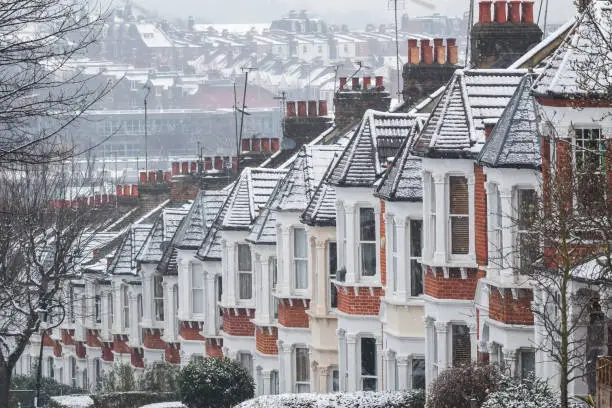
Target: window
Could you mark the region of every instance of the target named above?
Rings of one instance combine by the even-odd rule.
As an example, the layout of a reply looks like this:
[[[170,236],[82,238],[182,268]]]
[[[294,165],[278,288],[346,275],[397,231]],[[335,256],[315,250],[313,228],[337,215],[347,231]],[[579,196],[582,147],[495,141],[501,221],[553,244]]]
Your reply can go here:
[[[471,359],[471,343],[470,339],[469,328],[465,325],[452,325],[452,350],[453,366],[456,367],[466,363],[469,363]]]
[[[71,386],[74,388],[78,387],[77,386],[77,362],[75,357],[70,357],[70,364],[71,382]]]
[[[425,359],[412,359],[412,389],[425,389]]]
[[[253,372],[253,359],[251,354],[250,353],[240,352],[239,355],[239,361],[240,363],[247,372],[252,376]]]
[[[222,301],[222,278],[223,277],[219,276],[216,278],[217,303]],[[219,306],[217,306],[217,329],[219,330],[223,330],[223,308]]]
[[[450,184],[449,207],[449,213],[451,233],[451,246],[452,254],[461,255],[465,255],[469,253],[469,217],[468,186],[466,177],[452,176],[449,179]]]
[[[101,386],[103,377],[100,359],[95,359],[94,361],[95,379],[96,387],[98,388]]]
[[[295,282],[295,289],[308,289],[308,273],[307,244],[307,237],[305,229],[300,228],[298,229],[294,229],[294,260]]]
[[[531,350],[521,350],[520,353],[519,361],[521,373],[521,378],[524,379],[528,378],[531,375],[535,374],[535,351]]]
[[[110,316],[110,324],[112,325],[114,322],[114,305],[113,298],[112,294],[109,293],[107,297],[108,303],[108,308]]]
[[[537,260],[538,250],[538,238],[536,233],[534,232],[533,227],[538,208],[536,191],[532,189],[517,189],[518,208],[517,243],[519,259],[518,265],[521,271],[527,272]]]
[[[270,373],[270,385],[271,389],[270,390],[270,394],[273,395],[279,394],[280,390],[279,389],[279,374],[277,370],[272,370]]]
[[[97,295],[96,295],[94,299],[94,304],[95,322],[97,323],[101,323],[101,296]]]
[[[164,310],[163,287],[163,277],[158,275],[153,277],[153,296],[155,319],[157,321],[164,321]]]
[[[88,377],[87,369],[84,369],[82,375],[82,388],[86,390],[89,388],[89,384]]]
[[[191,310],[193,314],[200,314],[204,313],[204,275],[202,271],[192,266],[191,271],[191,292],[192,296],[191,301]]]
[[[430,186],[430,192],[429,215],[429,223],[430,221],[429,230],[429,237],[431,252],[430,254],[432,257],[435,252],[436,248],[436,186],[433,178],[430,173],[429,177],[431,181],[429,184]]]
[[[128,287],[123,285],[122,290],[122,306],[123,324],[126,329],[130,327],[129,310],[129,298]]]
[[[497,263],[499,267],[503,267],[503,240],[502,227],[503,213],[501,201],[501,194],[497,185],[492,185],[492,196],[490,200],[491,218],[491,226],[492,234],[491,241],[493,248],[493,257],[492,261]]]
[[[605,197],[607,183],[606,182],[605,141],[602,137],[600,129],[575,129],[575,152],[574,152],[576,171],[578,179],[577,204],[583,204],[590,205],[599,198]]]
[[[359,212],[360,218],[360,239],[359,246],[361,275],[370,277],[376,275],[376,226],[374,209],[370,208],[361,208]]]
[[[142,296],[140,293],[137,297],[137,318],[138,336],[138,341],[140,344],[143,340],[143,328],[142,330],[141,325],[143,314],[143,307]]]
[[[392,260],[392,288],[393,292],[398,292],[400,288],[398,288],[398,276],[399,272],[398,267],[398,227],[395,218],[392,218],[391,227],[391,238]]]
[[[269,271],[270,269],[271,278],[272,290],[275,290],[278,283],[278,269],[277,258],[275,257],[270,257],[268,263],[269,261]]]
[[[361,338],[361,373],[362,391],[377,391],[377,372],[376,349],[376,343],[374,338]]]
[[[69,290],[69,313],[70,323],[75,323],[75,303],[76,299],[75,298],[74,287],[71,286]]]
[[[54,378],[54,361],[53,357],[49,357],[51,356],[47,357],[47,363],[48,377],[52,379]]]
[[[422,248],[422,220],[410,220],[410,262],[411,284],[411,296],[415,297],[423,294],[424,285],[423,284],[423,273],[421,264]]]
[[[338,298],[337,287],[333,282],[337,277],[337,243],[332,241],[328,242],[328,257],[329,279],[329,309],[337,309],[338,305]]]
[[[295,350],[295,393],[308,393],[310,390],[310,380],[309,353],[308,348],[302,347],[296,347]]]
[[[238,252],[238,259],[239,281],[239,298],[243,300],[252,299],[252,268],[250,247],[244,244],[240,244],[237,246]]]
[[[339,369],[337,368],[331,368],[330,371],[330,383],[328,388],[329,392],[339,392],[340,390],[340,376]]]

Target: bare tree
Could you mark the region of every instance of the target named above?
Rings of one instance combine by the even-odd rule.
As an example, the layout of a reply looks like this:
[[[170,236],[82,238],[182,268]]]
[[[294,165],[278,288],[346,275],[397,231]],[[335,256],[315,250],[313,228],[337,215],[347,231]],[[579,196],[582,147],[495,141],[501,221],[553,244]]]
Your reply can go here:
[[[0,167],[13,163],[45,163],[63,160],[79,152],[68,136],[85,112],[110,91],[112,85],[109,81],[94,86],[92,80],[70,65],[77,59],[84,56],[100,36],[107,13],[99,7],[88,6],[89,2],[77,0],[2,0],[0,4]]]
[[[60,164],[41,164],[37,165],[22,165],[21,169],[0,170],[0,406],[8,406],[10,379],[15,366],[34,335],[45,329],[40,319],[40,311],[49,312],[56,323],[63,318],[67,309],[64,287],[66,282],[75,275],[84,256],[83,250],[96,232],[108,220],[101,210],[85,207],[68,207],[68,203],[89,192],[90,181],[82,178],[80,174],[72,165]]]

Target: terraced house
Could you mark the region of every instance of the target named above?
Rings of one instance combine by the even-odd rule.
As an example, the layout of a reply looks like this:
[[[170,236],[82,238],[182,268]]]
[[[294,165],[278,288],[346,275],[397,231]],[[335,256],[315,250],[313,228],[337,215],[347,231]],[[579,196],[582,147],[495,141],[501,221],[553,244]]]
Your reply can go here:
[[[335,123],[318,137],[304,137],[295,149],[280,151],[258,168],[245,168],[238,179],[220,191],[201,189],[184,201],[168,200],[117,229],[100,235],[92,260],[69,286],[69,317],[44,343],[44,374],[68,383],[91,387],[113,363],[126,362],[138,369],[162,361],[185,365],[192,359],[226,356],[240,361],[256,380],[256,394],[374,390],[403,390],[426,387],[445,368],[476,360],[500,363],[517,378],[533,372],[555,384],[559,381],[557,365],[538,346],[546,333],[533,308],[550,308],[540,295],[544,289],[519,271],[531,262],[526,240],[530,219],[525,211],[543,199],[542,180],[565,165],[579,173],[586,162],[599,163],[593,176],[599,186],[610,185],[606,129],[610,129],[609,105],[602,106],[600,94],[582,91],[573,60],[586,60],[580,49],[595,46],[585,43],[595,24],[609,33],[609,2],[595,1],[587,8],[600,17],[595,23],[581,14],[542,42],[533,20],[533,3],[496,1],[493,22],[490,1],[481,1],[479,22],[474,27],[473,66],[461,69],[447,65],[441,40],[421,43],[422,63],[414,44],[406,75],[413,75],[419,64],[432,65],[430,51],[440,55],[441,73],[453,68],[446,84],[415,105],[400,105],[389,112],[390,95],[381,87],[360,87],[358,77],[352,90],[345,89],[348,78],[340,78]],[[582,265],[577,265],[571,288],[576,293],[589,285]],[[312,118],[302,115],[290,119],[298,141]],[[585,395],[592,387],[586,378],[572,382],[571,392]],[[18,371],[27,372],[38,347],[34,341]],[[500,56],[490,42],[506,35]],[[190,180],[200,181],[196,175],[174,177],[173,184]],[[522,26],[530,34],[513,44],[511,36],[520,34]]]

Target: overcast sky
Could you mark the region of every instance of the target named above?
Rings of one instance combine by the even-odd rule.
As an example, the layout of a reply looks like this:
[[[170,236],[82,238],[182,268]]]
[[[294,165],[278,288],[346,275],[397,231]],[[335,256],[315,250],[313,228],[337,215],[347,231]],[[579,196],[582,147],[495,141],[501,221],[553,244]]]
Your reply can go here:
[[[389,0],[133,0],[137,3],[165,15],[185,18],[190,15],[196,16],[199,20],[212,23],[250,23],[267,22],[283,16],[291,9],[306,9],[332,23],[347,23],[353,28],[360,28],[368,22],[378,24],[392,21],[393,14],[388,7]],[[436,12],[448,15],[460,15],[468,10],[469,0],[404,0],[403,12],[413,15],[427,15]],[[563,22],[573,14],[575,10],[571,0],[550,0],[549,22]],[[417,3],[432,3],[432,8],[423,7]],[[545,0],[536,0],[536,19],[540,2]]]

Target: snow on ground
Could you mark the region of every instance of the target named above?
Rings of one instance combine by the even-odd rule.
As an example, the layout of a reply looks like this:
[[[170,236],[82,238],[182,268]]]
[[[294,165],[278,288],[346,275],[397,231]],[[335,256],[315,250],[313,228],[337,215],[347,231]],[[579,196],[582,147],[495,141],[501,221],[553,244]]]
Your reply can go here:
[[[419,400],[418,396],[418,392],[399,393],[377,392],[357,392],[353,393],[313,394],[292,394],[270,395],[261,396],[251,400],[246,401],[235,408],[287,408],[300,407],[323,408],[348,408],[363,407],[361,408],[395,407],[402,406],[407,408],[411,408],[414,401]]]
[[[93,406],[94,402],[89,396],[85,395],[69,395],[67,396],[59,396],[51,398],[53,401],[61,406],[68,408],[88,408]]]
[[[139,408],[186,408],[186,406],[181,402],[176,401],[174,402],[169,402],[155,403],[142,406]]]

